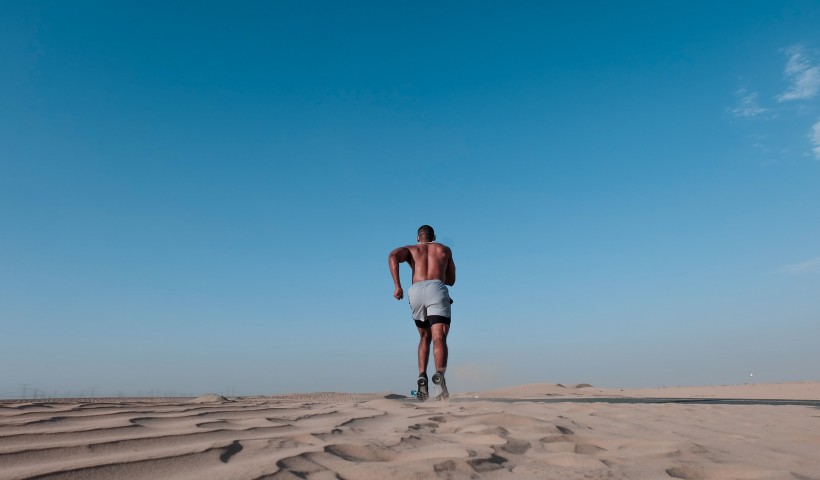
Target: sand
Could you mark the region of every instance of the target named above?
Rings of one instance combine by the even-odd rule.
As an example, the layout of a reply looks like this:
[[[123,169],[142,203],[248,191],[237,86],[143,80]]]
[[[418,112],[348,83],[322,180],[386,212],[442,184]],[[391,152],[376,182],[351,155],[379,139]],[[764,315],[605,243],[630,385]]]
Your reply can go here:
[[[572,398],[728,398],[820,400],[820,382],[791,384],[669,388],[637,390],[603,389],[590,386],[542,384],[453,395],[450,401],[422,403],[399,395],[322,393],[266,397],[225,398],[216,394],[190,399],[98,399],[0,402],[0,479],[46,478],[51,479],[404,479],[428,478],[591,479],[749,479],[820,480],[820,409],[812,405],[738,405],[734,404],[571,402]]]

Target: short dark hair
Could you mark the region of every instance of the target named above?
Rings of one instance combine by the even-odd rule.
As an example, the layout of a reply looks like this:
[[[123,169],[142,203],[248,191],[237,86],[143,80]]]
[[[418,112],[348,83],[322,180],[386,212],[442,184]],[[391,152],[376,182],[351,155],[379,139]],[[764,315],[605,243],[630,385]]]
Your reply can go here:
[[[432,227],[428,225],[422,225],[418,230],[418,235],[420,236],[424,236],[432,240],[435,239],[435,233],[433,227]]]

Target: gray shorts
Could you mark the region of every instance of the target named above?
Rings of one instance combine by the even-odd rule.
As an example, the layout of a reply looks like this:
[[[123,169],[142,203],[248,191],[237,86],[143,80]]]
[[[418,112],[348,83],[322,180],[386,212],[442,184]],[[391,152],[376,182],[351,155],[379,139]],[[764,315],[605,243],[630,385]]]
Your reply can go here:
[[[426,324],[428,327],[430,323],[445,323],[449,324],[451,315],[451,301],[447,287],[444,283],[439,280],[428,280],[414,283],[409,289],[408,296],[413,318],[417,324]],[[428,321],[428,317],[432,317]]]

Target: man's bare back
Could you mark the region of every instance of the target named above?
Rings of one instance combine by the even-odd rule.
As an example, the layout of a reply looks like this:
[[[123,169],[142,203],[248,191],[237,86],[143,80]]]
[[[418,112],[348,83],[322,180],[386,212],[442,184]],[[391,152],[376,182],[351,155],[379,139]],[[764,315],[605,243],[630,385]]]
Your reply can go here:
[[[420,243],[397,248],[389,255],[389,265],[396,289],[393,296],[399,300],[404,297],[399,277],[399,263],[407,262],[412,270],[412,282],[415,283],[428,280],[439,280],[451,287],[455,282],[455,265],[453,261],[451,249],[445,245],[434,242],[420,242]]]

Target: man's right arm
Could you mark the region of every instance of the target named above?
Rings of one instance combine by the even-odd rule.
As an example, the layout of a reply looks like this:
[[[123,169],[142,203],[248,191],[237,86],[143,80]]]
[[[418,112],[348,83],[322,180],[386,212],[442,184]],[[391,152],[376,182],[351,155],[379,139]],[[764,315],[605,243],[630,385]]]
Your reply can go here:
[[[448,263],[445,272],[445,285],[453,286],[456,280],[456,268],[452,257],[452,253],[453,252],[449,251],[448,259]]]
[[[399,247],[392,251],[389,255],[388,261],[390,270],[394,283],[395,288],[394,292],[394,296],[397,300],[401,300],[403,297],[403,290],[401,286],[399,271],[399,264],[403,262],[407,262],[411,256],[409,249],[405,247]]]

